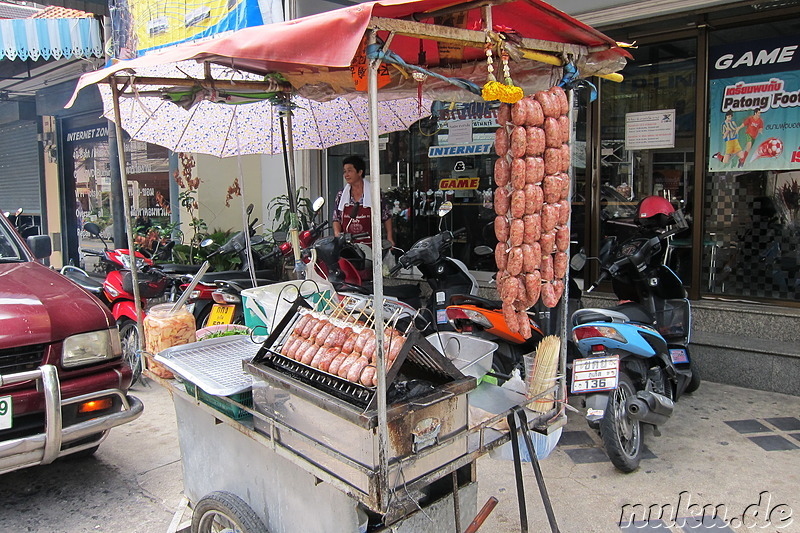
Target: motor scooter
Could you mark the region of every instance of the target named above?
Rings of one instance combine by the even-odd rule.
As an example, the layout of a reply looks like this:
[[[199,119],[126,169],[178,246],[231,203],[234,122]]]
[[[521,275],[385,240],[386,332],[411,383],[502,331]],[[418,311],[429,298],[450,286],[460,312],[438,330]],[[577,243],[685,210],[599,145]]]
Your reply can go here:
[[[197,285],[194,292],[198,292],[195,304],[202,304],[206,294],[214,303],[208,309],[207,313],[199,311],[198,327],[226,324],[244,324],[244,317],[241,294],[243,290],[254,286],[251,278],[241,271],[207,273]],[[294,249],[285,232],[276,231],[272,233],[273,246],[271,252],[254,251],[254,259],[259,266],[271,264],[278,258],[280,267],[293,253]],[[302,249],[310,248],[327,226],[327,221],[323,221],[299,233],[298,240]],[[324,205],[324,198],[319,197],[312,204],[312,221]],[[238,233],[217,251],[223,250],[229,243],[234,242],[233,249],[238,249],[244,246],[243,234],[239,243]],[[256,287],[276,282],[266,277],[260,277],[264,272],[257,271]],[[248,216],[252,210],[252,204],[249,205]],[[247,255],[243,249],[239,252]]]
[[[624,473],[636,470],[640,464],[643,439],[643,425],[652,425],[655,431],[671,417],[675,403],[684,393],[696,391],[700,384],[700,376],[690,356],[688,345],[691,328],[691,310],[682,281],[663,262],[663,244],[672,236],[688,227],[681,211],[675,209],[663,197],[647,197],[640,203],[636,219],[641,228],[638,234],[622,242],[611,241],[599,258],[601,267],[600,277],[586,292],[591,292],[604,280],[611,278],[614,292],[622,303],[610,309],[581,309],[572,314],[573,338],[579,357],[570,362],[572,394],[583,394],[588,424],[599,431],[611,462]],[[574,259],[573,268],[580,269],[586,257],[579,253]]]
[[[234,254],[239,255],[240,269],[204,273],[187,300],[188,307],[194,316],[198,328],[209,325],[231,323],[235,310],[233,305],[223,302],[215,304],[214,293],[219,287],[217,281],[232,281],[245,288],[253,287],[253,282],[250,276],[250,255],[247,250],[244,230],[231,235],[227,241],[207,256],[209,258],[219,255]],[[271,253],[264,256],[258,249],[252,249],[255,271],[256,285],[273,284],[279,273],[272,261],[276,256]],[[254,207],[252,203],[246,207],[251,245],[259,245],[264,243],[263,236],[256,235],[258,218],[249,220]],[[183,275],[185,283],[180,286],[181,290],[185,290],[193,278],[192,272]],[[205,239],[200,244],[201,248],[207,249],[213,245],[213,239]]]
[[[129,250],[125,249],[109,249],[105,240],[101,237],[99,225],[92,223],[86,223],[83,228],[88,232],[102,241],[105,249],[100,256],[101,265],[106,273],[104,277],[94,276],[76,266],[66,265],[60,270],[63,275],[99,298],[104,304],[110,308],[119,328],[124,358],[134,372],[134,381],[141,374],[141,366],[138,354],[138,343],[137,316]],[[135,255],[141,308],[145,308],[149,299],[157,298],[164,294],[167,284],[167,277],[152,265],[152,261],[137,252]]]

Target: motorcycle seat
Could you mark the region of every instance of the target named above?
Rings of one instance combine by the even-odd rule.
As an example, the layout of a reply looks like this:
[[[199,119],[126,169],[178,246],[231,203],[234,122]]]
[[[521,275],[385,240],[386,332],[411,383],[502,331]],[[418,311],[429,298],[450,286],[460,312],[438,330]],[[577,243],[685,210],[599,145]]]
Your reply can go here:
[[[200,282],[206,284],[213,284],[217,280],[242,280],[249,279],[249,273],[241,270],[233,270],[231,271],[208,272],[201,277]],[[272,271],[256,271],[255,274],[257,279],[267,280],[272,273]]]
[[[79,270],[75,269],[65,272],[65,276],[84,289],[94,294],[100,294],[103,290],[103,283],[85,274]]]
[[[572,321],[573,327],[592,322],[612,322],[621,323],[628,322],[629,318],[625,315],[612,309],[592,308],[588,308],[575,311],[572,316]]]
[[[215,280],[216,285],[221,288],[228,286],[232,286],[234,288],[248,289],[254,287],[252,280],[249,278],[244,278],[240,279],[233,279]],[[274,284],[275,280],[256,278],[256,287]]]
[[[471,295],[462,295],[453,295],[450,300],[449,305],[473,305],[490,310],[498,310],[502,309],[502,301],[496,300],[492,300]]]
[[[198,272],[200,268],[200,265],[167,264],[159,264],[155,266],[164,273],[167,274],[194,274]]]
[[[641,304],[634,302],[627,302],[616,306],[612,309],[625,315],[632,322],[647,324],[651,325],[655,323],[655,319]]]

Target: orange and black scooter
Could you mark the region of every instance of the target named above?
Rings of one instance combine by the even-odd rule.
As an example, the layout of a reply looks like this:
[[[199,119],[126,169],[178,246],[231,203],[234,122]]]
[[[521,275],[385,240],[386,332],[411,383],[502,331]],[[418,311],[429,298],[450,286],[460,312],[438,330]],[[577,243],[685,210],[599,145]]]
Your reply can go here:
[[[516,367],[524,373],[523,355],[533,351],[544,336],[542,329],[533,318],[535,312],[528,312],[531,324],[532,337],[526,340],[519,334],[511,331],[503,316],[501,301],[487,299],[471,295],[458,294],[451,297],[446,313],[449,322],[458,333],[469,334],[499,344],[493,359],[492,373],[499,382],[505,381]]]

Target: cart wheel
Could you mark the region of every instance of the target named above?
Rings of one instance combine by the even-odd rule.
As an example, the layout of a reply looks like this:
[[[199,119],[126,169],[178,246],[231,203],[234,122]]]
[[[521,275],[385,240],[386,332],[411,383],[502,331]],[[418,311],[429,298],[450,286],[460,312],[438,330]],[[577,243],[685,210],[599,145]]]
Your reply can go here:
[[[240,498],[229,492],[217,491],[207,495],[200,500],[195,507],[192,516],[191,533],[269,533],[261,520],[249,505]]]

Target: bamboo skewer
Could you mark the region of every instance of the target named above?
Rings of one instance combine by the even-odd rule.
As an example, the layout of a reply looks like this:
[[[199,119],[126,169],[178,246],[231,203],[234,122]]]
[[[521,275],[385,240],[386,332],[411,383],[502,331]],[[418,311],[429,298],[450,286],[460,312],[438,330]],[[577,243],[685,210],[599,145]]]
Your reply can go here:
[[[556,375],[561,343],[559,337],[551,335],[544,338],[538,345],[532,367],[527,373],[526,380],[528,398],[532,398],[543,393],[553,385]],[[546,413],[554,407],[554,397],[549,396],[533,401],[531,409],[540,413]]]

